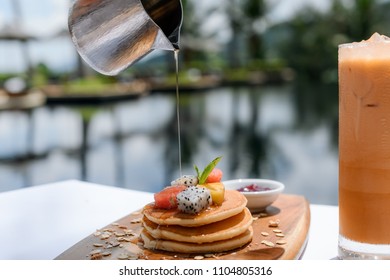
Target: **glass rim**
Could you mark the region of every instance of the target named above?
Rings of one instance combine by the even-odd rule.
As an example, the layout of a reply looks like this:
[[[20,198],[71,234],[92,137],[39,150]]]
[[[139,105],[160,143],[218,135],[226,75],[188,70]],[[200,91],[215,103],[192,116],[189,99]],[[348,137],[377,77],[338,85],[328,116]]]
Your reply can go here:
[[[377,46],[390,44],[390,40],[386,40],[371,42],[373,41],[362,40],[364,41],[356,42],[352,42],[339,44],[338,46],[339,50],[341,48],[359,48],[366,47],[370,45],[372,45]]]

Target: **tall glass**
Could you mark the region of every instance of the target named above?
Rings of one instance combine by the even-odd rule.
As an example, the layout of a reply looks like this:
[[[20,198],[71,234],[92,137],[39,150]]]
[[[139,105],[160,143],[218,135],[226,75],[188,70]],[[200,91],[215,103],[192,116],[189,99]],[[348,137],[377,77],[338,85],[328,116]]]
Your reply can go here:
[[[376,33],[369,40],[356,43],[339,45],[339,227],[339,257],[343,259],[390,259],[390,39]]]

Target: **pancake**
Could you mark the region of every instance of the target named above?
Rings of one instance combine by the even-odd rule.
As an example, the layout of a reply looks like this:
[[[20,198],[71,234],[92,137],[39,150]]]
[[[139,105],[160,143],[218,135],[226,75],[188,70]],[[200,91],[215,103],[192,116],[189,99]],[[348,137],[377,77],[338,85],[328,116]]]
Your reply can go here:
[[[245,232],[252,224],[252,216],[249,210],[245,207],[240,213],[221,221],[197,227],[186,227],[175,225],[164,225],[162,226],[152,222],[144,216],[143,219],[143,225],[147,232],[155,239],[161,239],[172,240],[181,242],[206,243],[229,239]]]
[[[196,227],[217,222],[229,218],[242,212],[246,206],[247,200],[243,194],[234,190],[226,190],[224,202],[220,206],[214,205],[210,206],[210,208],[197,214],[189,214],[181,212],[177,209],[159,209],[154,207],[154,203],[150,203],[144,207],[143,212],[147,219],[159,225],[178,225],[188,227]]]
[[[141,232],[141,237],[144,243],[144,248],[154,250],[161,250],[179,253],[197,254],[210,253],[216,253],[228,251],[239,248],[245,245],[251,241],[253,234],[253,230],[250,226],[245,232],[239,235],[229,239],[206,243],[199,244],[197,243],[181,242],[169,240],[160,239],[156,239],[151,236],[145,229]]]

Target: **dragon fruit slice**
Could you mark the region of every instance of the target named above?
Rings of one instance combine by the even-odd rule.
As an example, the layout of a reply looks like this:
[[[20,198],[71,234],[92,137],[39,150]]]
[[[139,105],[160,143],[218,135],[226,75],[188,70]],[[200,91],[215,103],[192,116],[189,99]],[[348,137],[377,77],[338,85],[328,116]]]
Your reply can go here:
[[[183,176],[171,182],[172,187],[173,186],[178,185],[192,186],[196,186],[198,184],[198,180],[197,176],[189,175],[183,175]]]
[[[200,212],[208,208],[212,204],[212,200],[210,192],[208,189],[201,187],[191,186],[180,192],[176,195],[177,201],[178,209],[184,213],[195,214]]]

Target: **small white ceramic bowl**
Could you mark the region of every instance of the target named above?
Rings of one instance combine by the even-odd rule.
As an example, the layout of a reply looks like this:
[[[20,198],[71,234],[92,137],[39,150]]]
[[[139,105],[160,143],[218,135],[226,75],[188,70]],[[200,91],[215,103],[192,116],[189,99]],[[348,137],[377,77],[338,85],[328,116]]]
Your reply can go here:
[[[233,180],[222,181],[226,189],[235,190],[254,184],[258,186],[271,189],[269,190],[256,191],[246,192],[242,192],[248,200],[247,206],[251,212],[259,212],[264,210],[265,208],[273,203],[284,189],[285,187],[283,183],[277,181],[264,179],[237,179]]]

